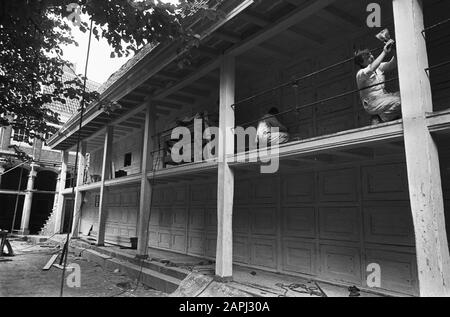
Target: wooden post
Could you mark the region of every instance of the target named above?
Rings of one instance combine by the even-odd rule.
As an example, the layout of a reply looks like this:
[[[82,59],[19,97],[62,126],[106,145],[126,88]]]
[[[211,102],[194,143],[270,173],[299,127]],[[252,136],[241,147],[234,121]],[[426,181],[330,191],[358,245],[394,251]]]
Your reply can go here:
[[[420,0],[393,0],[393,5],[396,34],[400,86],[401,94],[407,167],[411,208],[414,223],[420,296],[450,296],[450,261],[444,215],[443,195],[442,190],[438,151],[437,147],[427,127],[425,115],[433,110],[430,82],[425,70],[428,66],[428,62],[425,37],[421,33],[424,28],[422,4]]]
[[[146,257],[147,253],[149,235],[148,228],[151,209],[151,204],[153,185],[146,175],[154,168],[158,168],[153,166],[154,159],[152,151],[155,147],[155,143],[153,137],[156,133],[156,112],[152,104],[149,102],[147,106],[143,139],[143,143],[141,173],[140,203],[139,207],[138,236],[138,251],[137,253],[139,257]]]
[[[233,243],[232,222],[234,191],[234,177],[233,172],[227,162],[227,155],[234,154],[234,133],[235,117],[234,110],[232,106],[235,101],[235,59],[231,56],[224,56],[221,64],[220,87],[219,124],[218,175],[218,207],[217,205],[218,219],[217,250],[216,259],[216,277],[220,280],[227,281],[232,279],[233,271]]]
[[[111,179],[112,177],[111,162],[112,164],[112,150],[114,130],[113,126],[109,126],[106,128],[105,137],[104,149],[101,180],[100,194],[99,207],[98,230],[97,241],[97,246],[103,246],[105,241],[106,220],[107,216],[107,210],[106,206],[107,200],[107,189],[105,186],[105,181]]]
[[[72,230],[72,238],[78,238],[79,232],[79,222],[81,218],[82,206],[83,208],[84,193],[79,190],[79,187],[83,185],[84,174],[86,161],[86,157],[87,143],[85,142],[81,142],[80,150],[79,154],[77,172],[74,205],[73,213]]]
[[[54,233],[58,233],[62,230],[62,226],[64,199],[64,195],[62,194],[65,188],[66,182],[67,171],[68,163],[69,152],[63,150],[61,153],[62,162],[61,160],[61,168],[59,178],[59,187],[55,190],[58,192],[57,197],[57,202],[55,220],[55,224]]]

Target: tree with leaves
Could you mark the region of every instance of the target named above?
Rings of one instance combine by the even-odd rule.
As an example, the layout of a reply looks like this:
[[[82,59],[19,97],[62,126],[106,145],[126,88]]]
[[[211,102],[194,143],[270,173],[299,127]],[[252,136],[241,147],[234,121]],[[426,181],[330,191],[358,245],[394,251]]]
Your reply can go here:
[[[91,24],[79,20],[79,13],[87,14],[92,22],[92,33],[95,38],[106,38],[112,49],[111,56],[129,56],[148,44],[162,43],[169,41],[178,40],[186,46],[197,37],[192,31],[183,27],[182,19],[200,11],[209,19],[220,19],[220,13],[214,9],[222,0],[180,0],[177,5],[156,0],[86,0],[75,2],[75,0],[5,0],[0,2],[0,126],[10,125],[15,129],[21,129],[31,139],[55,132],[55,128],[48,124],[60,124],[58,115],[47,106],[54,102],[66,103],[67,99],[75,99],[86,105],[98,98],[98,92],[84,92],[84,78],[80,75],[72,80],[64,82],[61,80],[64,67],[74,67],[64,57],[63,46],[77,44],[71,34],[72,23],[76,24],[79,29],[84,32],[90,31]]]

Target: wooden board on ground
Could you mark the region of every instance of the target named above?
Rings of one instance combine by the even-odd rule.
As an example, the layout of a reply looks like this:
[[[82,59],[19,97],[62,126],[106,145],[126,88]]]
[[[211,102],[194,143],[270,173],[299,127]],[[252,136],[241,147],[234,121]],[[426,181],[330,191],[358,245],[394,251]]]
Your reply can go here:
[[[54,264],[53,265],[53,266],[59,269],[63,270],[64,268],[64,266],[56,263]],[[68,271],[74,269],[74,268],[70,266],[66,266],[66,271]]]
[[[58,256],[58,254],[54,254],[47,263],[44,267],[43,270],[46,271],[50,269],[56,260]]]

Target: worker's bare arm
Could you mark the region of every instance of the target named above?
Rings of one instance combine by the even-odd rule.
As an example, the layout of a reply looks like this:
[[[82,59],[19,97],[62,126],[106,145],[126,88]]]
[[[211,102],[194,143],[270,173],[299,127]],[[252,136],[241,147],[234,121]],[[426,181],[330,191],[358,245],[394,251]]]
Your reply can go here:
[[[369,66],[369,68],[371,72],[375,72],[380,66],[386,57],[388,53],[390,53],[395,42],[392,40],[391,40],[386,43],[382,53],[376,58],[374,62],[372,62]]]

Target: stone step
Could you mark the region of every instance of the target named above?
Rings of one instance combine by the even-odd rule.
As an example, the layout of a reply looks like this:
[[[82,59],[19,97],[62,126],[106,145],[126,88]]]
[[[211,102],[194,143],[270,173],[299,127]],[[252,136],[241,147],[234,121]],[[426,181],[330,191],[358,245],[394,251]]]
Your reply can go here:
[[[183,279],[187,276],[187,272],[176,268],[170,268],[155,262],[144,261],[141,269],[141,261],[128,254],[116,251],[110,251],[89,244],[84,242],[76,241],[71,242],[71,250],[77,255],[79,255],[91,262],[97,263],[105,269],[113,271],[117,269],[133,278],[137,279],[141,275],[140,280],[142,283],[152,288],[163,292],[170,293],[176,290]]]
[[[188,271],[175,267],[170,267],[162,263],[154,261],[148,260],[142,261],[127,253],[118,251],[110,251],[102,249],[102,250],[98,252],[104,252],[115,258],[126,261],[139,266],[142,264],[145,268],[153,270],[163,274],[168,275],[181,280],[185,278],[189,273]]]
[[[111,259],[106,261],[106,269],[111,270],[119,269],[120,271],[125,273],[129,276],[135,279],[140,277],[140,281],[145,285],[152,288],[169,294],[175,291],[179,286],[182,280],[142,267],[135,265],[131,263],[116,259]]]
[[[158,272],[132,263],[109,256],[91,249],[81,249],[78,247],[71,247],[73,251],[81,253],[81,256],[91,262],[96,263],[106,270],[113,271],[118,270],[123,273],[134,279],[139,279],[142,284],[157,290],[167,293],[172,293],[178,288],[182,280]]]
[[[87,248],[95,251],[109,256],[115,258],[129,262],[135,265],[141,265],[141,260],[135,258],[135,256],[125,252],[121,252],[120,250],[112,250],[107,248],[99,247],[95,246],[83,241],[77,240],[71,241],[71,245],[77,246],[81,248]],[[168,265],[155,261],[147,260],[143,262],[143,267],[156,271],[163,274],[171,276],[175,278],[183,280],[190,272],[186,270],[176,267],[166,266]]]

